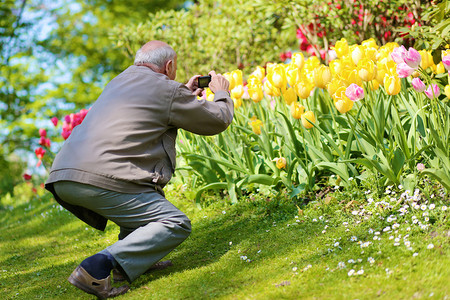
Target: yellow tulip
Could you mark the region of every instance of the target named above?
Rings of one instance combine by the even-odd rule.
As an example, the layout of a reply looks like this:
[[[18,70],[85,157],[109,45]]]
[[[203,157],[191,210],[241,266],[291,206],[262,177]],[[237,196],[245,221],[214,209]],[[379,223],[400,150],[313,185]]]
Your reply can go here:
[[[242,98],[242,97],[244,93],[244,89],[242,85],[236,85],[230,92],[230,94],[233,99],[238,99]]]
[[[353,60],[354,65],[357,65],[359,61],[363,58],[363,54],[362,47],[357,45],[353,45],[350,47],[352,62]]]
[[[449,98],[450,100],[450,85],[446,85],[444,89],[444,92],[448,99]]]
[[[251,86],[256,85],[262,85],[262,81],[255,75],[253,73],[248,77],[247,81],[247,85]]]
[[[291,105],[293,102],[297,100],[297,96],[293,88],[291,87],[287,88],[289,89],[283,91],[282,94],[287,105]]]
[[[270,81],[271,85],[279,89],[285,88],[287,83],[287,79],[285,74],[285,70],[283,66],[279,64],[273,68],[272,72],[268,73],[268,80]]]
[[[305,81],[301,81],[295,86],[295,90],[298,96],[302,99],[306,99],[310,96],[311,92],[314,87],[313,85]]]
[[[358,72],[358,70],[353,68],[352,69],[348,68],[344,68],[346,69],[343,69],[342,74],[340,77],[344,80],[347,85],[354,83],[360,86],[362,86],[362,80],[359,75]]]
[[[293,53],[291,59],[293,64],[295,64],[299,69],[303,68],[305,60],[303,54],[300,52],[295,52],[297,53]]]
[[[449,55],[450,55],[450,49],[446,50],[442,50],[441,55],[441,59],[446,56]]]
[[[366,58],[371,60],[376,61],[377,57],[378,51],[376,48],[372,47],[363,47],[363,58]]]
[[[258,135],[261,134],[261,127],[263,124],[264,123],[260,120],[255,117],[257,116],[253,116],[248,124],[252,127],[253,132]]]
[[[231,90],[236,86],[236,82],[234,78],[231,73],[227,72],[228,73],[224,73],[223,75],[229,82],[230,83],[229,88]]]
[[[282,169],[286,167],[286,159],[283,157],[279,157],[281,158],[277,158],[275,159],[276,163],[276,167],[279,169]]]
[[[299,81],[300,77],[299,69],[296,64],[291,63],[287,65],[286,69],[286,73],[287,81],[291,87],[294,86]]]
[[[353,105],[353,101],[349,100],[351,99],[343,100],[345,99],[340,99],[334,103],[336,108],[339,112],[343,114],[347,112],[351,109]]]
[[[331,61],[330,60],[329,65],[330,71],[333,77],[334,76],[335,76],[341,72],[342,68],[342,61],[340,59],[336,59]]]
[[[341,114],[348,112],[353,106],[354,101],[352,101],[345,95],[346,87],[342,86],[343,87],[338,88],[334,94],[332,96],[336,108]]]
[[[318,57],[314,56],[311,56],[305,61],[304,68],[305,69],[309,71],[312,71],[317,67],[320,65],[320,61]]]
[[[257,66],[255,71],[253,71],[253,73],[249,76],[255,76],[262,82],[265,76],[265,72],[264,68],[263,68],[259,66]]]
[[[441,74],[446,72],[446,70],[442,62],[442,60],[438,65],[434,65],[434,69],[433,67],[435,73],[437,74]]]
[[[375,79],[371,81],[369,85],[369,86],[373,91],[378,90],[380,83],[379,84],[378,80]]]
[[[384,79],[384,86],[386,91],[388,95],[395,95],[399,93],[401,89],[401,81],[399,77],[395,75],[386,75]]]
[[[431,52],[432,51],[421,50],[417,52],[421,53],[420,54],[422,59],[421,60],[420,66],[424,69],[427,69],[428,67],[432,67],[434,64],[433,58]]]
[[[375,79],[377,72],[377,67],[374,62],[371,59],[365,58],[361,60],[360,60],[357,68],[358,70],[358,74],[363,81],[371,81]]]
[[[338,58],[340,58],[348,54],[349,50],[349,47],[346,39],[345,38],[341,38],[341,40],[337,41],[336,44],[332,49],[334,49]]]
[[[314,123],[316,122],[314,114],[312,111],[306,111],[306,112],[302,114],[301,119],[302,124],[306,129],[310,129],[310,128],[314,127]],[[313,124],[311,124],[312,122]]]
[[[273,63],[267,63],[266,66],[266,77],[267,75],[267,74],[271,73],[277,64]]]
[[[380,83],[384,81],[384,78],[386,74],[390,75],[394,75],[397,74],[396,71],[396,64],[392,59],[384,58],[377,62],[377,71],[376,80]]]
[[[331,73],[329,67],[328,67],[324,65],[321,65],[313,71],[314,77],[314,83],[316,87],[322,88],[326,88],[327,84],[331,81]]]
[[[329,94],[332,95],[333,95],[338,88],[345,85],[345,83],[337,77],[335,77],[328,83],[327,88]]]
[[[233,77],[235,84],[235,86],[239,85],[243,85],[242,72],[241,70],[235,70],[231,72],[231,76]]]
[[[366,48],[373,48],[378,49],[378,46],[375,39],[373,38],[369,38],[369,39],[362,41],[361,45]]]
[[[253,102],[257,103],[261,101],[262,100],[264,95],[263,94],[262,86],[260,85],[253,85],[248,87],[248,91],[249,95]]]
[[[302,114],[304,113],[305,107],[298,102],[297,101],[293,103],[292,102],[291,109],[291,114],[294,119],[300,119]]]
[[[267,95],[272,96],[280,96],[280,89],[277,88],[273,86],[272,85],[269,80],[266,80],[263,85],[264,90]]]

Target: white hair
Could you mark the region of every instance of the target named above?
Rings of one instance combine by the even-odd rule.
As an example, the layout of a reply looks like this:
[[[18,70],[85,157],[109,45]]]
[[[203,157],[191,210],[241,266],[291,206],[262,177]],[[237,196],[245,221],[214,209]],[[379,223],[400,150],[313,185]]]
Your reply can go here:
[[[146,63],[150,63],[155,65],[160,68],[164,68],[166,62],[170,60],[174,60],[176,53],[170,46],[164,46],[158,47],[153,49],[149,51],[145,51],[140,48],[136,53],[134,64],[136,65]]]

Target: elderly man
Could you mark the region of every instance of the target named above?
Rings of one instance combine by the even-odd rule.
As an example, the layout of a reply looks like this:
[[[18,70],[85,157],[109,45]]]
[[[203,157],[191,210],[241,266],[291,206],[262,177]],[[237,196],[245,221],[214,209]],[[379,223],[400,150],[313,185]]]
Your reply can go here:
[[[81,124],[75,128],[54,160],[46,185],[59,203],[86,223],[100,230],[104,230],[108,219],[120,226],[119,240],[100,252],[85,259],[69,277],[69,282],[84,291],[104,299],[125,293],[129,287],[125,285],[119,288],[112,287],[110,274],[123,277],[131,283],[187,238],[191,230],[190,220],[165,198],[162,188],[168,183],[175,169],[175,143],[178,128],[202,135],[213,135],[224,131],[233,120],[233,103],[228,93],[229,83],[223,76],[210,71],[211,81],[208,87],[215,93],[214,102],[196,99],[202,90],[198,88],[197,75],[192,77],[186,85],[176,82],[177,58],[175,51],[166,43],[159,41],[149,41],[137,52],[134,64],[109,82]]]

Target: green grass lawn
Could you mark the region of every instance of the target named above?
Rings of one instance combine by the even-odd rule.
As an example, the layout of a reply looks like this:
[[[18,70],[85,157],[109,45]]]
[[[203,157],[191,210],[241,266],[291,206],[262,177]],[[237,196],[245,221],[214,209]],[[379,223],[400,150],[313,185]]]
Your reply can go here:
[[[446,207],[449,203],[448,195],[436,193],[433,198],[404,197],[400,190],[372,199],[373,194],[361,192],[359,197],[352,198],[344,192],[336,191],[306,205],[299,206],[281,196],[271,199],[251,194],[239,204],[231,206],[218,197],[212,198],[213,203],[200,211],[178,188],[168,186],[168,198],[191,218],[193,227],[192,235],[167,257],[175,264],[167,269],[142,276],[131,284],[130,292],[116,299],[448,299],[450,295],[450,258],[449,253],[450,229]],[[2,299],[94,299],[68,283],[67,277],[83,259],[99,251],[116,240],[118,228],[110,222],[105,232],[96,231],[72,216],[40,189],[36,195],[26,190],[28,186],[24,185],[15,193],[21,196],[1,198],[0,209],[0,289]]]

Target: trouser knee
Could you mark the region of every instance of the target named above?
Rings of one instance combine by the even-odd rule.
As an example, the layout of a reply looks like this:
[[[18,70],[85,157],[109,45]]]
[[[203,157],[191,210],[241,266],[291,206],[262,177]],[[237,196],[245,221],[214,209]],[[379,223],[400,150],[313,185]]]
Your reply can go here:
[[[191,231],[191,222],[189,218],[185,215],[184,214],[180,214],[180,215],[173,219],[172,220],[172,221],[176,227],[178,232],[185,237],[185,239],[190,235]]]

